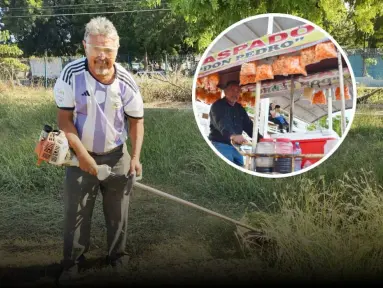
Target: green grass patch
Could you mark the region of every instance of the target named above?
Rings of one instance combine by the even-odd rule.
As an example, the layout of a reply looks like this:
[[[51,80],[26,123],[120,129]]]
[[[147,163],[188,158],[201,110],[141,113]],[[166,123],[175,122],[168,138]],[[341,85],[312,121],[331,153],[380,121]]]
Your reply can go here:
[[[382,240],[383,212],[382,190],[383,180],[383,160],[381,153],[383,146],[383,118],[369,115],[356,115],[348,136],[337,151],[322,165],[302,175],[285,179],[264,179],[243,173],[228,165],[215,154],[201,136],[191,110],[161,109],[146,109],[145,134],[142,156],[144,183],[229,216],[240,219],[246,210],[253,224],[260,226],[277,241],[262,257],[263,261],[281,273],[311,276],[316,273],[350,274],[371,271],[382,272],[379,265],[383,250]],[[65,169],[44,164],[36,167],[36,156],[33,151],[43,124],[56,124],[56,109],[50,91],[39,89],[8,89],[0,93],[0,144],[2,148],[0,158],[0,234],[2,240],[20,238],[29,241],[45,238],[61,239],[62,223],[62,183]],[[132,212],[133,218],[131,226],[133,249],[141,253],[152,244],[158,244],[171,236],[187,235],[210,243],[210,252],[218,257],[224,253],[211,247],[223,246],[229,250],[234,249],[229,234],[233,231],[219,221],[205,222],[199,213],[166,200],[135,195]],[[93,222],[95,243],[104,244],[104,223],[99,199]],[[259,208],[254,209],[250,202],[255,203]],[[223,226],[225,231],[218,232]]]

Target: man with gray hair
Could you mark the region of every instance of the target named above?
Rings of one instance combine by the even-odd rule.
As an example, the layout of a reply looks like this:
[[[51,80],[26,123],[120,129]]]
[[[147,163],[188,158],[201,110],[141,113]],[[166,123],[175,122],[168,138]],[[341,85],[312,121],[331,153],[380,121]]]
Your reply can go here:
[[[127,258],[125,249],[127,238],[127,218],[130,192],[136,177],[141,174],[140,154],[143,141],[144,128],[143,121],[143,101],[138,87],[131,75],[119,64],[115,62],[119,46],[119,36],[112,22],[103,17],[93,18],[86,26],[83,44],[86,56],[68,64],[64,68],[54,87],[54,97],[58,108],[58,125],[65,133],[69,143],[79,160],[79,167],[67,167],[64,185],[64,232],[63,271],[61,279],[65,279],[78,273],[79,264],[85,259],[85,253],[89,250],[90,240],[91,219],[97,195],[100,189],[103,199],[103,210],[106,222],[108,251],[107,256],[108,263],[113,267],[121,267]],[[100,181],[97,177],[98,166],[102,164],[108,164],[117,176]],[[129,133],[131,143],[131,155],[127,152],[126,141]]]

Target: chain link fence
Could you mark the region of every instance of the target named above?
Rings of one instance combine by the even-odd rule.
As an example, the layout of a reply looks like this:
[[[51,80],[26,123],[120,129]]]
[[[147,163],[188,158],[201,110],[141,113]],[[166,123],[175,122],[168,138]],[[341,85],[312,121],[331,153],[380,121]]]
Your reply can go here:
[[[130,72],[140,77],[167,77],[168,74],[178,73],[188,77],[193,77],[197,67],[200,57],[193,54],[172,56],[164,54],[159,57],[151,57],[148,59],[143,55],[139,57],[132,57],[128,54],[118,54],[117,61]],[[356,79],[357,85],[369,87],[383,87],[383,49],[372,49],[344,49],[347,55]],[[26,64],[29,68],[26,72],[19,72],[16,76],[16,82],[22,85],[41,86],[47,87],[52,86],[62,69],[70,62],[83,56],[74,56],[72,57],[57,57],[20,59],[22,63]]]
[[[166,54],[161,57],[145,59],[145,57],[133,58],[128,54],[118,54],[116,61],[133,74],[139,77],[146,77],[150,78],[155,77],[162,77],[166,78],[170,75],[177,73],[186,77],[193,77],[198,64],[199,58],[194,55],[180,55],[176,56],[166,55]],[[28,86],[37,86],[52,87],[63,69],[67,64],[84,56],[80,55],[79,56],[61,57],[41,57],[21,58],[17,59],[29,68],[25,71],[15,73],[13,80],[19,85]],[[2,80],[9,80],[9,76],[3,75]]]

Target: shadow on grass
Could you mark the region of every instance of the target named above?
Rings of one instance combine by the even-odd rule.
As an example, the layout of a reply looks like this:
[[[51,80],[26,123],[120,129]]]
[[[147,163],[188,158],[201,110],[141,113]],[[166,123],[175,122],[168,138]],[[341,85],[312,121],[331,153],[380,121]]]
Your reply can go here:
[[[58,286],[58,279],[60,276],[62,271],[62,267],[60,263],[53,263],[48,265],[35,265],[24,267],[0,267],[0,286],[15,286],[26,283],[38,285],[47,285],[51,286],[54,285]],[[108,267],[105,258],[101,257],[96,257],[92,258],[88,258],[80,267],[80,271],[87,277],[90,277],[91,273],[95,274],[97,271]]]

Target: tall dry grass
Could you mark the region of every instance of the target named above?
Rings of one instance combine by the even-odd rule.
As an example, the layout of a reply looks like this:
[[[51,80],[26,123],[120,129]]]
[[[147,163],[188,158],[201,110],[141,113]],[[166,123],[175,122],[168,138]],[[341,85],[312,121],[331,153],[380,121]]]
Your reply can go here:
[[[156,101],[162,101],[169,102],[167,101],[184,102],[192,102],[192,78],[184,76],[174,73],[166,75],[166,77],[162,77],[158,75],[155,75],[150,78],[148,76],[144,76],[140,77],[136,76],[134,77],[141,90],[143,97],[145,103]]]
[[[310,279],[314,277],[333,279],[366,276],[377,276],[383,272],[383,268],[380,264],[383,256],[383,187],[379,185],[373,173],[362,170],[352,176],[347,173],[340,179],[329,184],[324,178],[314,181],[310,179],[301,179],[299,184],[292,189],[274,192],[273,210],[260,210],[253,212],[249,212],[244,216],[247,222],[265,231],[267,237],[274,241],[263,258],[271,266],[281,274],[289,274],[302,279]],[[248,243],[247,248],[249,253],[259,255],[260,248]]]

